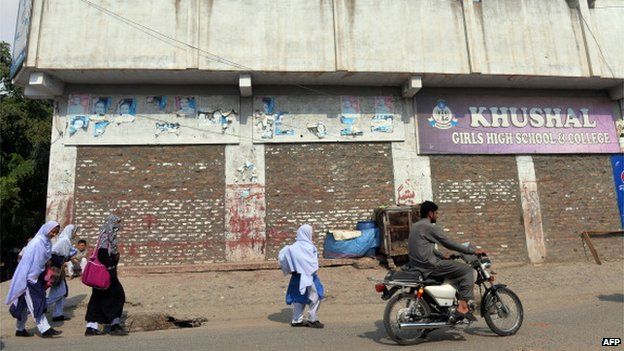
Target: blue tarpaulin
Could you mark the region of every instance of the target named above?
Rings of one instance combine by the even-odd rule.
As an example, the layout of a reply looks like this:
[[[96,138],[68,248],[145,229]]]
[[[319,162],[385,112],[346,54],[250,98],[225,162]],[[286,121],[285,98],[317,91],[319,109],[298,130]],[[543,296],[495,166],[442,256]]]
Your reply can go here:
[[[339,241],[335,240],[331,233],[327,234],[324,245],[324,258],[352,258],[366,256],[375,256],[375,248],[379,247],[379,229],[377,228],[360,230],[362,235],[354,239]]]

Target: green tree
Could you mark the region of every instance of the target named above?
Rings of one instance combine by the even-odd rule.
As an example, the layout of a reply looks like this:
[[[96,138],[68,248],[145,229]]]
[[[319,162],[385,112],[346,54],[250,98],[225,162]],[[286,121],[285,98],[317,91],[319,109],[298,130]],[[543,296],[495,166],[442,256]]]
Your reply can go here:
[[[11,60],[9,44],[0,41],[0,72],[1,76],[0,89],[0,213],[1,217],[0,228],[1,246],[4,253],[13,248],[19,248],[28,238],[34,234],[45,218],[47,183],[52,116],[52,101],[46,101],[26,99],[23,95],[22,89],[12,84],[9,75]],[[6,262],[4,256],[1,261]]]

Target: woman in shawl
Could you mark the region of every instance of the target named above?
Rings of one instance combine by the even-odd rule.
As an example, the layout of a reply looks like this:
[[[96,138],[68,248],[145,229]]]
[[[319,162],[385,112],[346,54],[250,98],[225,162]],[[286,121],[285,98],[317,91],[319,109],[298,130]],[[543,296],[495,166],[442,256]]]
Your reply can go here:
[[[70,320],[70,318],[65,316],[63,311],[65,300],[68,295],[68,287],[65,279],[64,268],[65,263],[70,259],[75,250],[72,246],[71,241],[73,235],[75,231],[75,226],[70,224],[65,227],[59,236],[56,242],[52,247],[52,251],[51,262],[52,266],[58,268],[61,272],[59,281],[55,284],[52,285],[48,294],[47,304],[50,309],[54,304],[54,308],[52,314],[52,321],[63,321]]]
[[[279,252],[278,260],[281,268],[285,275],[291,274],[290,282],[286,294],[286,303],[293,306],[293,317],[291,322],[291,326],[296,327],[308,326],[314,328],[322,328],[325,326],[317,318],[318,309],[320,305],[320,301],[324,296],[323,287],[317,275],[318,267],[319,269],[317,249],[312,241],[313,230],[311,225],[304,224],[297,231],[296,242],[285,247]],[[308,319],[304,322],[304,308],[308,304]]]
[[[87,323],[86,325],[85,336],[103,335],[104,333],[99,330],[99,324],[110,324],[109,334],[120,336],[129,334],[121,325],[121,318],[125,301],[125,292],[117,276],[117,266],[120,256],[118,250],[118,233],[121,228],[120,226],[121,218],[110,214],[101,228],[96,249],[99,261],[108,268],[110,275],[110,285],[108,289],[99,289],[93,288],[91,297],[88,304],[85,319]]]
[[[29,311],[32,316],[42,337],[52,337],[62,333],[54,329],[50,326],[44,313],[46,308],[45,285],[44,276],[51,254],[52,243],[50,239],[57,235],[59,231],[59,224],[55,221],[48,221],[41,227],[25,249],[23,256],[18,265],[12,279],[5,303],[10,306],[9,310],[12,316],[17,319],[16,328],[16,336],[25,337],[33,336],[25,328]]]

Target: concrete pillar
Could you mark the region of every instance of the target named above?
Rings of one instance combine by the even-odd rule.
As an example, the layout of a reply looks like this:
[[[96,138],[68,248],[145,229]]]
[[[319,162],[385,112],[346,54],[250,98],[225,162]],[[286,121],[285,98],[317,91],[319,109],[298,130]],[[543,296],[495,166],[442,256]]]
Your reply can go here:
[[[468,50],[468,54],[471,73],[482,73],[484,68],[483,66],[485,61],[483,55],[485,49],[483,35],[482,31],[477,26],[477,21],[474,9],[474,0],[462,0],[462,4],[464,24],[464,29],[466,37],[466,45]]]
[[[519,183],[521,194],[522,209],[528,255],[531,263],[539,263],[545,261],[546,253],[539,197],[537,189],[537,183],[533,161],[531,156],[516,156]]]
[[[240,145],[227,145],[225,149],[225,164],[226,168],[225,211],[226,260],[237,262],[244,261],[265,260],[266,229],[265,214],[266,214],[264,144],[258,144],[254,145],[252,141],[253,129],[252,107],[254,98],[241,97],[240,110]]]
[[[66,99],[62,104],[56,101],[53,116],[48,183],[46,211],[46,220],[56,220],[63,226],[73,222],[74,214],[74,198],[77,149],[75,146],[65,146],[63,143],[63,134],[65,130],[66,121],[66,117],[59,114],[59,107],[63,112],[66,108]]]
[[[593,19],[591,15],[587,1],[578,1],[578,8],[582,33],[586,51],[590,74],[593,77],[598,77],[602,75],[602,63],[600,49],[600,41],[599,34],[593,22]]]
[[[395,198],[395,202],[400,205],[412,205],[420,203],[425,200],[432,200],[433,196],[432,192],[431,173],[429,157],[425,156],[418,156],[416,134],[416,120],[415,111],[413,103],[414,99],[404,99],[404,104],[405,108],[403,120],[405,133],[405,142],[392,142],[392,151],[394,178]]]

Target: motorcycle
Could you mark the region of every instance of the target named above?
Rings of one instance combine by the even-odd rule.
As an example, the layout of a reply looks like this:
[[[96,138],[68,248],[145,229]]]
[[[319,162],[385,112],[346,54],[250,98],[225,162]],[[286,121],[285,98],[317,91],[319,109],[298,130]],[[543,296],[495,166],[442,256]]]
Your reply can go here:
[[[456,316],[455,311],[458,305],[455,288],[449,284],[437,279],[424,279],[421,273],[417,271],[394,270],[389,272],[384,279],[376,282],[375,289],[384,301],[388,300],[384,313],[383,319],[386,332],[391,339],[399,344],[406,345],[418,343],[428,335],[431,331],[442,328],[457,328],[469,326],[472,322],[466,318]],[[489,328],[495,333],[501,336],[507,336],[515,334],[521,327],[523,320],[523,309],[520,299],[513,291],[502,284],[494,284],[494,275],[489,270],[491,266],[491,260],[484,254],[477,255],[452,255],[450,259],[460,259],[469,264],[477,273],[475,284],[479,287],[480,303],[479,313],[485,320]],[[470,302],[469,307],[472,313],[476,307],[474,303]]]

